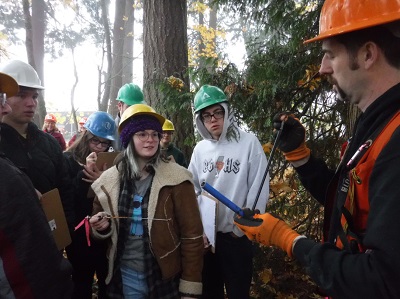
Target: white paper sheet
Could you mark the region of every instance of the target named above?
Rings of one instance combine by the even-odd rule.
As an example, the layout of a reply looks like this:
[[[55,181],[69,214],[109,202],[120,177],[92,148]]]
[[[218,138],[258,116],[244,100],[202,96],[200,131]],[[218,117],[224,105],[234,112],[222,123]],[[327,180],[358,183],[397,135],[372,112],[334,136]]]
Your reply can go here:
[[[217,215],[218,201],[208,193],[203,192],[199,197],[199,205],[204,231],[212,247],[212,251],[215,251],[216,241],[217,219]]]

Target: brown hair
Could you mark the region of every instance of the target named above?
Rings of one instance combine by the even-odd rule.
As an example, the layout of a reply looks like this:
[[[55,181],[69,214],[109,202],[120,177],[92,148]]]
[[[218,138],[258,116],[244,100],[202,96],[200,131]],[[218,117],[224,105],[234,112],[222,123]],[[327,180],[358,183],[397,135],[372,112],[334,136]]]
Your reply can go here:
[[[338,35],[332,38],[345,46],[349,54],[353,58],[362,45],[368,42],[374,42],[383,52],[387,62],[392,66],[400,70],[400,36],[395,32],[391,29],[400,27],[400,21],[396,21],[391,23],[355,31],[344,34]]]

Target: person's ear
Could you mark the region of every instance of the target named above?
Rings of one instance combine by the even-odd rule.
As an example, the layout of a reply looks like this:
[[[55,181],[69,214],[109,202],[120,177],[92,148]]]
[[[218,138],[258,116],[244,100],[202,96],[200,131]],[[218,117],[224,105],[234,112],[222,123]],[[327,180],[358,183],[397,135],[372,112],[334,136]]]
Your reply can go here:
[[[380,49],[379,48],[376,43],[372,42],[368,42],[364,44],[360,50],[361,52],[362,63],[364,64],[364,69],[368,69],[373,65],[375,64],[378,59],[379,55],[382,54]]]

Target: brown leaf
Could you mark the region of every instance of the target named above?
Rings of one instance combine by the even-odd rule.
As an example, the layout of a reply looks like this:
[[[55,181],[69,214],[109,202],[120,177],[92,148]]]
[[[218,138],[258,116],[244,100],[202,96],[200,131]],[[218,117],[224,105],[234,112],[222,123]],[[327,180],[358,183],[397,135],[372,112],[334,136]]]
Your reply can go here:
[[[272,274],[272,270],[270,269],[264,269],[263,271],[259,273],[261,279],[263,283],[267,284],[271,280],[273,276]]]

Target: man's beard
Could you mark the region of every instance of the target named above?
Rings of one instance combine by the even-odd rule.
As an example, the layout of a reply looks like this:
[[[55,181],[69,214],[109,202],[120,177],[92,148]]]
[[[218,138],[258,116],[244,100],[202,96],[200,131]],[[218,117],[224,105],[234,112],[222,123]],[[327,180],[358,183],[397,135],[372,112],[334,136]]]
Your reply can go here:
[[[334,84],[333,87],[333,89],[336,94],[337,98],[339,101],[348,102],[349,100],[348,96],[343,89],[341,89],[338,85]]]

